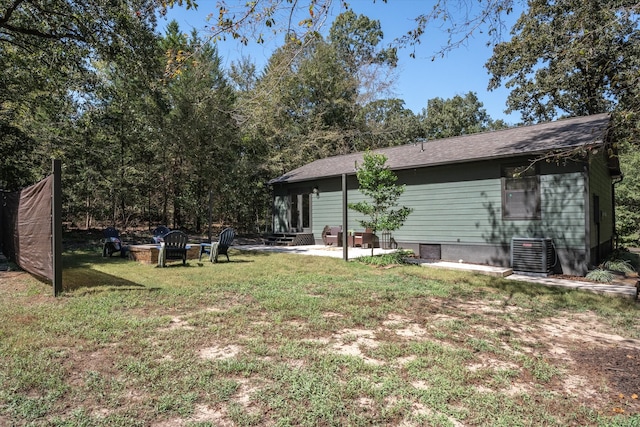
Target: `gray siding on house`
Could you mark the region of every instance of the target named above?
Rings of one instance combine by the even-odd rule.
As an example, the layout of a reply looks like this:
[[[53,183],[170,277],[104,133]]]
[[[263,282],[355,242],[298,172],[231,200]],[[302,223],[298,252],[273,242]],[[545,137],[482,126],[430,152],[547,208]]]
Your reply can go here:
[[[541,175],[542,218],[538,220],[508,221],[502,219],[502,186],[498,163],[487,165],[470,165],[454,167],[422,169],[399,172],[399,183],[406,183],[406,189],[399,202],[414,209],[402,228],[393,232],[396,242],[421,243],[508,244],[512,237],[552,237],[563,247],[584,248],[585,239],[584,220],[584,180],[582,172],[563,174]],[[313,202],[313,231],[318,239],[325,225],[340,225],[342,221],[342,189],[330,180],[324,180],[320,186],[325,189]],[[364,196],[359,191],[353,177],[349,178],[348,203],[364,200]],[[358,220],[363,218],[356,212],[349,209],[349,229],[361,230]],[[465,181],[454,180],[464,174]],[[484,176],[484,179],[470,179],[474,176]]]
[[[312,230],[317,241],[321,238],[323,229],[326,225],[333,226],[340,226],[342,223],[342,190],[336,191],[323,192],[316,198],[315,196],[312,205]]]
[[[559,248],[584,250],[585,246],[586,232],[584,225],[585,209],[585,199],[584,195],[585,181],[585,175],[582,171],[573,173],[541,176],[542,216],[541,224],[542,232],[538,237],[550,237],[554,239],[554,244]]]

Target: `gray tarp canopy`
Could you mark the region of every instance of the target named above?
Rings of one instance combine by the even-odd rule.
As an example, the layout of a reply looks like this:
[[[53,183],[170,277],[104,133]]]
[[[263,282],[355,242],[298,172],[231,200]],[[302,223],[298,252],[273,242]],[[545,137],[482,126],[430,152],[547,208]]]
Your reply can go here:
[[[0,206],[0,236],[2,251],[7,258],[31,274],[53,282],[52,217],[52,189],[54,176],[50,175],[38,183],[15,192],[0,192],[1,201]]]

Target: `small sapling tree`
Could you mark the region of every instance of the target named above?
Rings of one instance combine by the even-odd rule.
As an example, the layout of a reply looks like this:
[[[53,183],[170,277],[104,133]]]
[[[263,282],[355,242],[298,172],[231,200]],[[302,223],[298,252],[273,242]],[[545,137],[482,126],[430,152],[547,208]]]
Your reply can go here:
[[[399,198],[405,190],[405,185],[396,185],[397,177],[386,165],[387,157],[382,154],[366,152],[363,159],[363,164],[357,168],[357,176],[360,192],[371,200],[348,204],[349,208],[367,217],[368,218],[358,221],[362,227],[370,229],[374,234],[378,231],[389,232],[399,229],[413,209],[404,206],[397,208]]]

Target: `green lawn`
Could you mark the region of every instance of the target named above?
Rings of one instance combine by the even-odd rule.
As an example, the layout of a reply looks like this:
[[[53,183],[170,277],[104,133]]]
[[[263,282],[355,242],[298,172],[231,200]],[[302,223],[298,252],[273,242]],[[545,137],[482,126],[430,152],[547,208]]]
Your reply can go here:
[[[163,269],[118,258],[102,259],[97,249],[64,253],[64,295],[53,299],[51,288],[25,274],[0,276],[3,297],[0,303],[0,425],[67,426],[365,426],[378,425],[401,426],[565,426],[570,425],[639,426],[640,418],[637,383],[621,377],[626,365],[610,371],[597,360],[619,358],[621,363],[640,363],[640,337],[637,303],[631,300],[408,265],[380,267],[322,257],[230,251],[231,262],[174,264]]]

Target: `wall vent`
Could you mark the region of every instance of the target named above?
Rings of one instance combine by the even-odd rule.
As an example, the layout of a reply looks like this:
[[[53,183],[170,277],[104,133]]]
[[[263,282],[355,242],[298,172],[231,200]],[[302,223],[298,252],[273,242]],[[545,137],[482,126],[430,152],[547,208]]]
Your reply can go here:
[[[441,244],[419,244],[420,259],[439,260],[441,259]]]
[[[552,239],[548,238],[519,238],[513,237],[511,243],[511,266],[514,272],[519,273],[541,275],[548,275],[551,271],[555,264],[553,261],[553,248]]]

